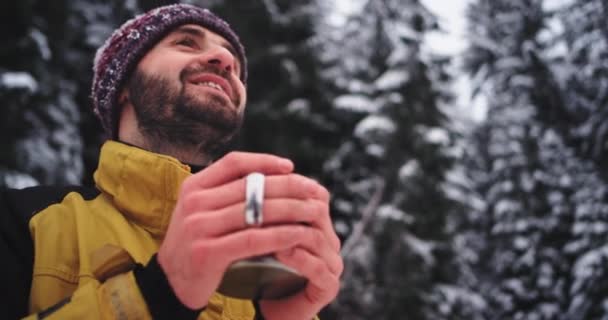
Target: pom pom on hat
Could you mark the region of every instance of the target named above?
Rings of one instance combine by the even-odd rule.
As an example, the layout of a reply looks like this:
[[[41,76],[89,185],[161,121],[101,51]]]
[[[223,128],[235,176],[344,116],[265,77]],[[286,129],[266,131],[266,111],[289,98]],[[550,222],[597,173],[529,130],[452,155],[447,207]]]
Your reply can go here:
[[[118,100],[121,90],[143,56],[163,38],[173,30],[181,25],[190,24],[199,25],[225,38],[236,51],[236,57],[242,65],[240,79],[245,85],[247,78],[247,63],[243,47],[238,37],[226,22],[208,10],[187,4],[174,4],[151,10],[126,22],[110,36],[103,46],[98,49],[94,61],[94,75],[91,94],[95,113],[100,119],[108,138],[117,139],[118,133],[118,119],[120,115]]]

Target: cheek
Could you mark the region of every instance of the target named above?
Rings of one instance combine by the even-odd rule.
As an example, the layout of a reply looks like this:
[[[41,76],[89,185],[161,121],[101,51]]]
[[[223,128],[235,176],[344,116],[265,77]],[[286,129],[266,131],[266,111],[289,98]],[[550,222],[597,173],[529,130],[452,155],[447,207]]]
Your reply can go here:
[[[240,84],[238,89],[239,93],[240,98],[241,97],[240,101],[240,105],[238,107],[241,113],[244,112],[247,100],[247,93],[245,88],[241,85]]]
[[[184,68],[184,66],[179,62],[177,58],[172,59],[168,59],[170,55],[166,54],[158,53],[154,52],[154,53],[146,55],[140,62],[138,68],[147,74],[152,75],[166,79],[173,82],[177,81],[181,82],[181,73]]]

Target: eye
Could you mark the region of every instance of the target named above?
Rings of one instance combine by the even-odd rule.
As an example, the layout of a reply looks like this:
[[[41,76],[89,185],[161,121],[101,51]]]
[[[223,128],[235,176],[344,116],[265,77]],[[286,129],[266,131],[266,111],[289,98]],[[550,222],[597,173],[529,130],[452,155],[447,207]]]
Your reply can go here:
[[[190,37],[183,37],[176,41],[175,44],[179,46],[184,46],[190,48],[197,48],[197,42],[193,39]]]

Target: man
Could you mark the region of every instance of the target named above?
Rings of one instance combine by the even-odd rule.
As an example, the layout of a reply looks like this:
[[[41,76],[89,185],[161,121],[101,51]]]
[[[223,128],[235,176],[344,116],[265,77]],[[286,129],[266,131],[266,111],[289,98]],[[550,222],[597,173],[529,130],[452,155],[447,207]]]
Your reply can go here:
[[[293,173],[293,165],[289,160],[266,154],[232,153],[212,163],[214,152],[221,149],[237,132],[242,121],[246,100],[247,62],[239,39],[225,22],[207,10],[188,5],[170,5],[153,10],[126,23],[111,36],[96,55],[92,95],[95,109],[110,139],[103,145],[95,178],[96,188],[36,188],[2,193],[2,234],[3,272],[10,280],[1,297],[6,309],[2,316],[59,319],[139,319],[143,318],[214,319],[311,319],[336,296],[343,267],[339,252],[340,245],[329,218],[329,192],[314,181]],[[233,262],[268,254],[309,279],[304,289],[284,299],[251,301],[232,298],[215,293],[224,274]],[[245,218],[245,176],[255,172],[265,174],[262,227],[251,227]],[[192,175],[191,168],[204,168]]]

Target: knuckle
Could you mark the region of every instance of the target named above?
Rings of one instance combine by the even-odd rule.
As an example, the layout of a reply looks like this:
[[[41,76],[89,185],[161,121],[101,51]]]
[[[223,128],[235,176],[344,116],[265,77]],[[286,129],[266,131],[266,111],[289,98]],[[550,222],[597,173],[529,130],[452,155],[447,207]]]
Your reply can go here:
[[[202,223],[203,218],[198,215],[194,215],[184,218],[184,228],[183,232],[184,236],[188,239],[195,239],[204,233],[203,227],[205,226],[205,223]]]
[[[311,216],[311,221],[316,221],[320,220],[323,216],[325,209],[325,207],[323,203],[317,200],[309,200],[308,214]]]
[[[292,242],[293,240],[298,238],[299,234],[296,230],[296,232],[290,232],[286,230],[282,229],[280,229],[274,234],[277,242],[281,243]]]
[[[301,184],[299,184],[299,178],[297,174],[290,174],[286,176],[285,181],[285,186],[288,191],[293,193],[294,192],[298,192],[301,188]]]
[[[316,203],[318,203],[320,214],[325,215],[329,215],[329,203],[325,201],[319,201]]]
[[[337,264],[337,274],[340,275],[343,273],[344,269],[344,263],[343,259],[339,256],[338,255]]]
[[[194,211],[198,202],[197,198],[194,194],[190,193],[185,195],[181,198],[181,204],[183,209],[186,213],[190,213]]]
[[[257,230],[251,230],[251,232],[248,232],[245,236],[245,241],[244,245],[246,250],[249,251],[253,250],[254,249],[256,245],[257,235]]]
[[[322,247],[325,243],[325,238],[321,231],[315,230],[315,231],[313,234],[313,244],[315,248],[322,248]]]
[[[330,300],[333,300],[339,293],[340,288],[340,284],[339,281],[336,281],[335,284],[332,285],[330,291]]]
[[[197,266],[201,265],[204,260],[209,254],[209,247],[207,244],[199,242],[192,242],[189,247],[187,245],[188,251],[188,260],[191,266]]]
[[[194,188],[194,183],[192,177],[188,177],[182,184],[180,188],[180,195],[182,196],[186,195],[191,192]]]
[[[241,162],[242,156],[243,158],[244,153],[240,152],[233,151],[225,155],[221,160],[221,161],[225,166],[230,167],[239,167]]]
[[[325,264],[318,260],[314,260],[314,262],[312,262],[312,271],[314,274],[321,275],[327,272],[327,268]]]
[[[322,199],[326,201],[329,201],[331,198],[331,194],[329,190],[325,187],[321,185],[319,185],[320,187],[320,192],[319,190]]]
[[[335,234],[333,235],[334,239],[335,244],[336,242],[337,251],[340,252],[342,248],[342,243],[339,237]]]

